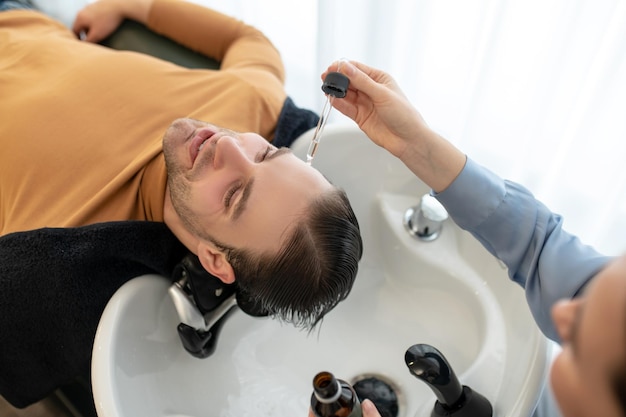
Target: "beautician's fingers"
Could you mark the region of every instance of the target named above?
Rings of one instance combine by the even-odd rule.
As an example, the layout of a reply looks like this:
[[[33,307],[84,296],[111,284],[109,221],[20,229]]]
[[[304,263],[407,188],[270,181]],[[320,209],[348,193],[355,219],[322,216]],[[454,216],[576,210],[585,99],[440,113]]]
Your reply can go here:
[[[351,81],[351,86],[368,94],[375,98],[377,94],[377,89],[381,94],[387,89],[399,94],[404,95],[394,79],[387,73],[381,70],[374,68],[362,63],[355,61],[342,60],[332,64],[322,77],[325,77],[326,73],[330,71],[338,71],[346,74],[349,78],[354,77]],[[354,68],[360,70],[355,73]]]
[[[380,413],[378,411],[375,406],[369,399],[365,399],[361,404],[363,417],[381,417]],[[311,409],[309,409],[309,412],[308,417],[315,417],[315,416]]]
[[[333,100],[333,107],[356,122],[359,126],[373,142],[383,147],[396,156],[400,157],[404,152],[411,141],[416,140],[428,129],[420,114],[412,105],[397,85],[394,79],[386,73],[357,62],[347,62],[343,61],[339,70],[349,78],[350,82],[348,93],[345,98]],[[329,71],[337,70],[337,63],[330,66]]]
[[[373,403],[369,399],[365,399],[361,404],[363,417],[381,417],[380,413],[378,411]]]
[[[344,63],[339,70],[349,78],[350,84],[345,98],[333,100],[333,107],[354,120],[365,134],[375,143],[397,157],[419,178],[437,192],[444,190],[458,175],[467,161],[464,154],[441,136],[429,128],[419,113],[400,90],[394,80],[388,74],[359,63]]]

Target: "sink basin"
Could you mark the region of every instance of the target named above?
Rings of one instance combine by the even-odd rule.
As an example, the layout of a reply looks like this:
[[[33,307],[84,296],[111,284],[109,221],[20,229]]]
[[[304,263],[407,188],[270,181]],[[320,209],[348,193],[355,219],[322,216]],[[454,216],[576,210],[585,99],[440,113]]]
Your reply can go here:
[[[373,144],[354,126],[328,125],[314,163],[331,181],[347,191],[359,219],[364,241],[364,253],[356,282],[349,297],[326,316],[320,328],[309,334],[269,318],[252,318],[238,310],[230,316],[219,337],[215,353],[207,359],[196,359],[184,351],[175,329],[179,321],[167,291],[170,283],[167,278],[151,275],[137,277],[120,288],[105,309],[95,339],[92,367],[92,380],[96,407],[100,417],[306,416],[312,390],[312,377],[324,369],[352,383],[365,375],[376,375],[396,388],[401,401],[399,416],[429,415],[436,398],[429,388],[410,374],[404,363],[404,351],[415,343],[430,343],[445,355],[461,381],[491,400],[496,416],[531,416],[549,366],[549,345],[536,326],[526,304],[523,290],[507,278],[506,269],[468,234],[446,219],[440,237],[430,242],[417,241],[405,231],[402,220],[406,209],[417,204],[421,196],[430,191],[398,161]],[[303,159],[313,132],[307,132],[294,143],[294,152]]]

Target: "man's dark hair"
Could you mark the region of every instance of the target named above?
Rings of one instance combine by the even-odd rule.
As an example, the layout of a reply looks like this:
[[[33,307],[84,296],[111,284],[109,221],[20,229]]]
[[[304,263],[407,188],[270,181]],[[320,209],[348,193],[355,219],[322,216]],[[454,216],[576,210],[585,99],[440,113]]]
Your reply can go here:
[[[239,289],[250,297],[272,316],[301,328],[312,330],[329,311],[348,296],[356,277],[359,261],[362,255],[362,242],[358,222],[345,192],[337,187],[315,199],[310,205],[301,223],[297,224],[278,254],[253,254],[249,250],[227,247],[214,241],[216,245],[226,252],[228,260],[234,270]]]
[[[622,363],[612,377],[611,385],[613,393],[619,405],[622,416],[626,416],[626,366]]]
[[[610,376],[611,388],[619,406],[622,416],[626,417],[626,352],[623,352],[621,359],[612,371]],[[622,339],[624,344],[626,344],[626,339]]]

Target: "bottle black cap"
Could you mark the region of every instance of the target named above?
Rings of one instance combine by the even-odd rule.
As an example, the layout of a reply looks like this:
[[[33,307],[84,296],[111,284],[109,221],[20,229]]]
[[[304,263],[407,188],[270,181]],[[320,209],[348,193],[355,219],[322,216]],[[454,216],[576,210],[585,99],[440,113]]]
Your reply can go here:
[[[349,83],[349,79],[344,74],[337,72],[331,72],[326,75],[322,86],[322,90],[327,94],[337,98],[341,98],[345,97],[348,89]]]

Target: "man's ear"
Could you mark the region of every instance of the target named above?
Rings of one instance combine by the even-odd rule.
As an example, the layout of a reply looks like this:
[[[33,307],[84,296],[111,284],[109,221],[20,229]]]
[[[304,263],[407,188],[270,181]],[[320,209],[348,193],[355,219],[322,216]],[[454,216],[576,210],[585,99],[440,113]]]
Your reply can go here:
[[[198,246],[198,251],[197,255],[203,267],[210,273],[226,284],[232,284],[235,280],[235,274],[231,265],[228,261],[225,253],[217,248],[209,242],[202,241]]]

